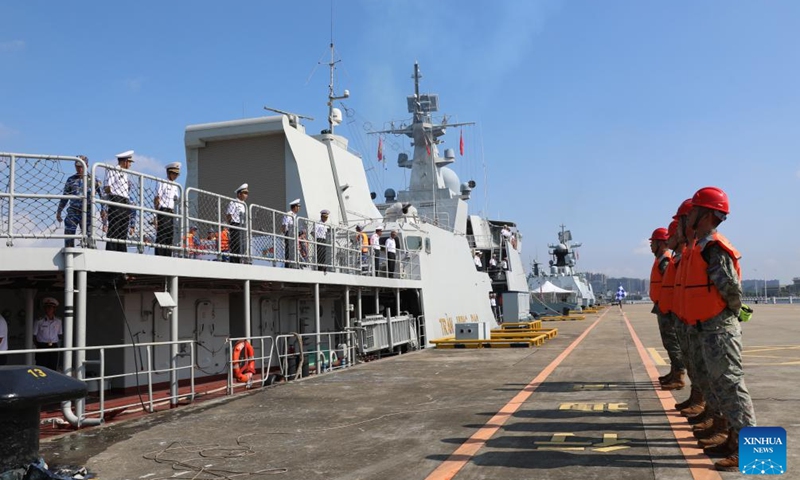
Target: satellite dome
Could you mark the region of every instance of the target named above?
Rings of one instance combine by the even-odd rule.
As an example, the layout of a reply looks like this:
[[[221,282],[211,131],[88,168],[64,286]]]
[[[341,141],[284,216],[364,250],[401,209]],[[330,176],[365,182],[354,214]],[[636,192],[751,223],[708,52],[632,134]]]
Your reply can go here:
[[[449,189],[455,194],[458,194],[460,191],[460,187],[461,183],[459,178],[457,174],[451,169],[447,167],[441,167],[440,170],[445,186]]]

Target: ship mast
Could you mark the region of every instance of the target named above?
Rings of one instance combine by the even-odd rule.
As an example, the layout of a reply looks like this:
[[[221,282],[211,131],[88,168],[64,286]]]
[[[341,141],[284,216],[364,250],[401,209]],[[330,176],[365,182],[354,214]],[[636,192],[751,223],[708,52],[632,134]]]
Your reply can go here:
[[[335,52],[333,38],[331,38],[330,49],[330,60],[328,64],[330,73],[329,82],[328,106],[329,110],[328,120],[330,133],[334,134],[334,125],[341,123],[341,114],[338,110],[334,108],[334,101],[349,98],[349,91],[345,89],[342,96],[336,96],[334,89],[334,79],[335,65],[341,60],[335,60]]]

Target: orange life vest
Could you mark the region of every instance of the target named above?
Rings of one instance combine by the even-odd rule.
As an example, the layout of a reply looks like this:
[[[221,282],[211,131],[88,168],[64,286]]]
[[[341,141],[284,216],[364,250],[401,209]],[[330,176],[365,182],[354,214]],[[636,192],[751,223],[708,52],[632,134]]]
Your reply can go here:
[[[361,253],[366,254],[369,252],[369,239],[366,233],[362,232],[358,233],[358,235],[360,239],[361,247]]]
[[[651,270],[650,279],[650,285],[649,296],[653,302],[659,302],[663,277],[663,275],[659,269],[659,265],[663,257],[666,256],[671,262],[672,252],[668,250],[663,255],[655,259]]]
[[[659,309],[663,315],[671,312],[673,308],[674,290],[674,284],[677,271],[677,266],[675,257],[671,256],[667,268],[664,273],[661,286],[660,297],[658,303]]]
[[[684,287],[684,303],[683,308],[686,321],[691,325],[711,319],[725,309],[727,305],[716,286],[710,279],[707,272],[708,265],[701,253],[701,247],[696,244],[693,249],[690,261],[687,266]],[[711,241],[705,245],[715,242],[729,254],[733,260],[734,266],[738,276],[741,281],[741,272],[739,262],[740,254],[723,235],[713,232]]]
[[[687,323],[684,314],[684,305],[685,301],[684,292],[685,279],[689,261],[691,257],[694,244],[694,240],[691,240],[688,246],[683,247],[681,259],[679,263],[677,264],[673,291],[673,301],[672,312],[676,314],[682,322]]]
[[[223,252],[229,251],[229,231],[227,228],[223,228],[220,234],[220,251]]]

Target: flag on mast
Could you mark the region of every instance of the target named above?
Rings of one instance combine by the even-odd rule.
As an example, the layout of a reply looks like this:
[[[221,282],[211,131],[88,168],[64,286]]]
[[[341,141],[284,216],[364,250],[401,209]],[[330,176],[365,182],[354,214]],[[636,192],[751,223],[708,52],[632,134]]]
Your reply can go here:
[[[382,139],[379,135],[379,140],[377,154],[377,158],[379,161],[383,161],[384,157],[383,158],[382,145]]]
[[[464,154],[464,147],[463,132],[463,128],[460,133],[460,142],[459,140],[460,155],[463,156]]]

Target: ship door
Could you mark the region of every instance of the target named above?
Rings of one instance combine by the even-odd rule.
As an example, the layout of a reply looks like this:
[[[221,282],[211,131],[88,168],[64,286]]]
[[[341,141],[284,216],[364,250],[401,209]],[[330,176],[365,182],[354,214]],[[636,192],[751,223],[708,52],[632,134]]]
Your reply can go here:
[[[259,336],[276,336],[276,322],[278,314],[278,302],[267,298],[263,298],[259,301],[260,309]]]
[[[216,332],[215,317],[216,317],[214,305],[210,300],[201,300],[196,303],[195,310],[196,310],[195,321],[195,339],[197,343],[196,360],[197,367],[201,368],[208,368],[212,367],[216,364],[214,357],[220,347],[218,335],[223,332]],[[224,348],[222,349],[222,354],[224,359]],[[222,344],[224,346],[224,338]]]

